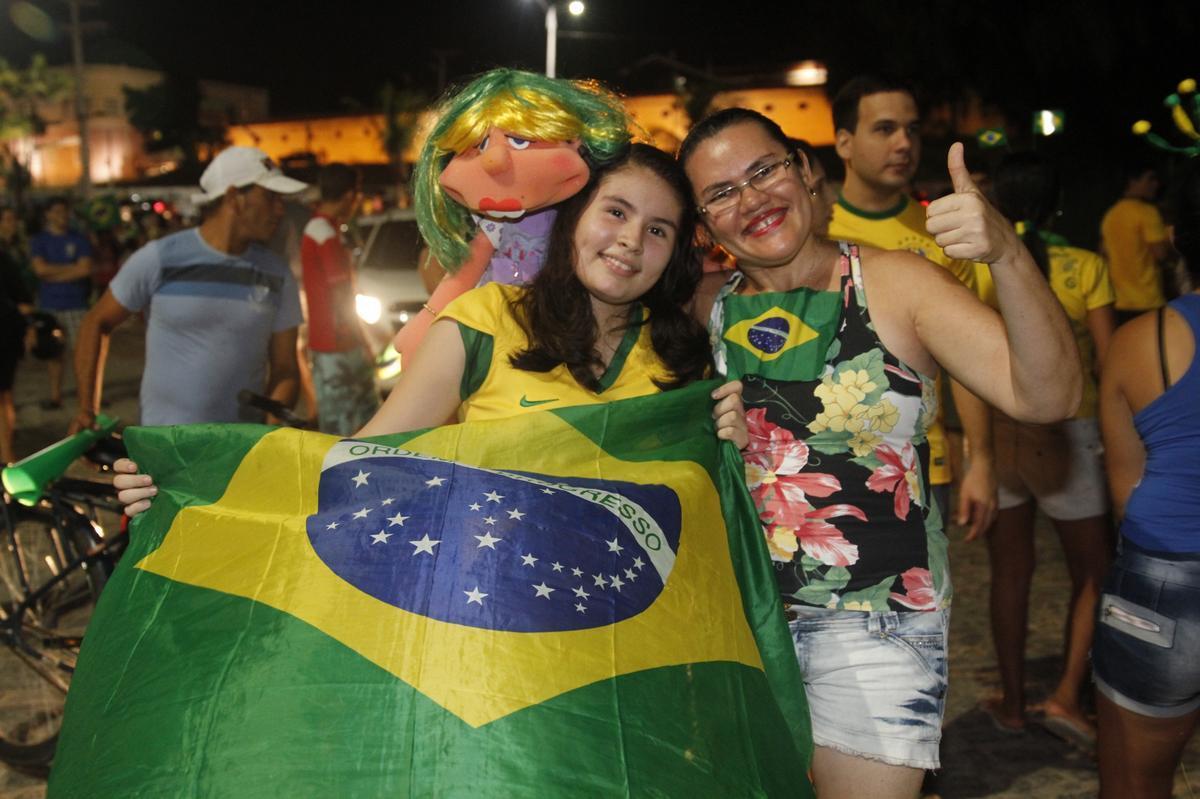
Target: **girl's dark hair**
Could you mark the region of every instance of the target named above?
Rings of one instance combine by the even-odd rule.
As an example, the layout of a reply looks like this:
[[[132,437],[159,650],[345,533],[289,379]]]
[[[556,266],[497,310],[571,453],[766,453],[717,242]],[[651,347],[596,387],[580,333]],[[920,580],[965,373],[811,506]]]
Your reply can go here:
[[[791,141],[775,121],[751,109],[733,107],[716,112],[706,117],[693,127],[680,146],[677,159],[681,167],[686,168],[686,163],[699,145],[731,126],[747,122],[757,123],[774,140],[779,143],[786,153],[791,153],[795,150]]]
[[[547,372],[564,363],[579,384],[596,393],[601,387],[594,369],[601,364],[596,352],[598,331],[589,293],[576,275],[575,231],[580,219],[604,178],[621,170],[636,167],[645,169],[665,181],[682,206],[673,253],[660,279],[639,300],[649,313],[642,316],[650,323],[652,347],[669,371],[671,379],[655,383],[663,390],[675,389],[706,376],[713,362],[706,331],[685,309],[701,278],[701,263],[694,242],[696,215],[685,174],[670,156],[648,145],[633,143],[623,155],[593,170],[587,185],[560,206],[550,237],[545,264],[530,286],[514,301],[512,311],[529,335],[530,347],[510,357],[513,367],[532,372]],[[631,327],[644,323],[639,319],[630,319]]]
[[[1001,162],[994,175],[994,187],[999,209],[1012,223],[1023,223],[1022,239],[1043,274],[1049,275],[1049,258],[1045,242],[1040,234],[1057,210],[1061,195],[1061,185],[1058,170],[1040,154],[1030,152],[1008,154]]]
[[[1200,158],[1194,158],[1181,170],[1173,190],[1173,202],[1174,246],[1183,257],[1188,271],[1194,279],[1200,279]]]

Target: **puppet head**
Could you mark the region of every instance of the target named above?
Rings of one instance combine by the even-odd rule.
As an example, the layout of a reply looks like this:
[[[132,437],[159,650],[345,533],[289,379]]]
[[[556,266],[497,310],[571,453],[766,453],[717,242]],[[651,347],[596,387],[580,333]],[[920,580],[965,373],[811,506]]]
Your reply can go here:
[[[629,119],[618,98],[593,82],[555,80],[535,73],[497,68],[483,74],[442,102],[437,121],[423,146],[414,174],[416,213],[419,227],[435,258],[452,272],[465,260],[475,227],[472,213],[509,219],[556,204],[577,192],[587,181],[592,165],[609,161],[630,143]]]

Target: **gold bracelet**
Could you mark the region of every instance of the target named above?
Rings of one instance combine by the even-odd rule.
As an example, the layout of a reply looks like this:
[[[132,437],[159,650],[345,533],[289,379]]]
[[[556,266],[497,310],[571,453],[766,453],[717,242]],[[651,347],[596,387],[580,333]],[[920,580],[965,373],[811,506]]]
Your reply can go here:
[[[433,309],[428,303],[423,303],[422,306],[423,310],[427,311],[432,315],[436,317],[439,313]]]

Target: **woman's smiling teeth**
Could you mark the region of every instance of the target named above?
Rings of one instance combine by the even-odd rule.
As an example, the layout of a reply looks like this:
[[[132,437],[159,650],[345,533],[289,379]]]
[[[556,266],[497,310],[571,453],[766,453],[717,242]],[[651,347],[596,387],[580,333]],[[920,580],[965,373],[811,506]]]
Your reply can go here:
[[[641,270],[633,265],[615,256],[605,253],[601,253],[602,260],[612,269],[620,274],[627,275],[633,275]]]
[[[785,209],[781,208],[776,208],[756,218],[744,229],[744,233],[751,236],[760,235],[775,227],[782,219],[785,213]]]

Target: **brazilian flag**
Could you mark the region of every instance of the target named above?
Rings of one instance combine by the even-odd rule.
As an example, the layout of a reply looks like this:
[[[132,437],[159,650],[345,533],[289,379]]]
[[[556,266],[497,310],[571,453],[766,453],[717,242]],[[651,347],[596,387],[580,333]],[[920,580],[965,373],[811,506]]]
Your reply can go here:
[[[725,371],[731,378],[761,373],[787,375],[789,380],[810,380],[819,377],[824,369],[830,345],[834,343],[844,299],[840,292],[798,288],[787,292],[767,292],[750,295],[730,294],[723,302]]]
[[[762,536],[735,449],[713,437],[708,382],[667,394],[364,440],[244,424],[131,429],[126,438],[134,458],[160,485],[152,510],[134,522],[129,549],[97,606],[70,693],[49,792],[50,797],[694,797],[809,796],[810,732],[803,689]]]

